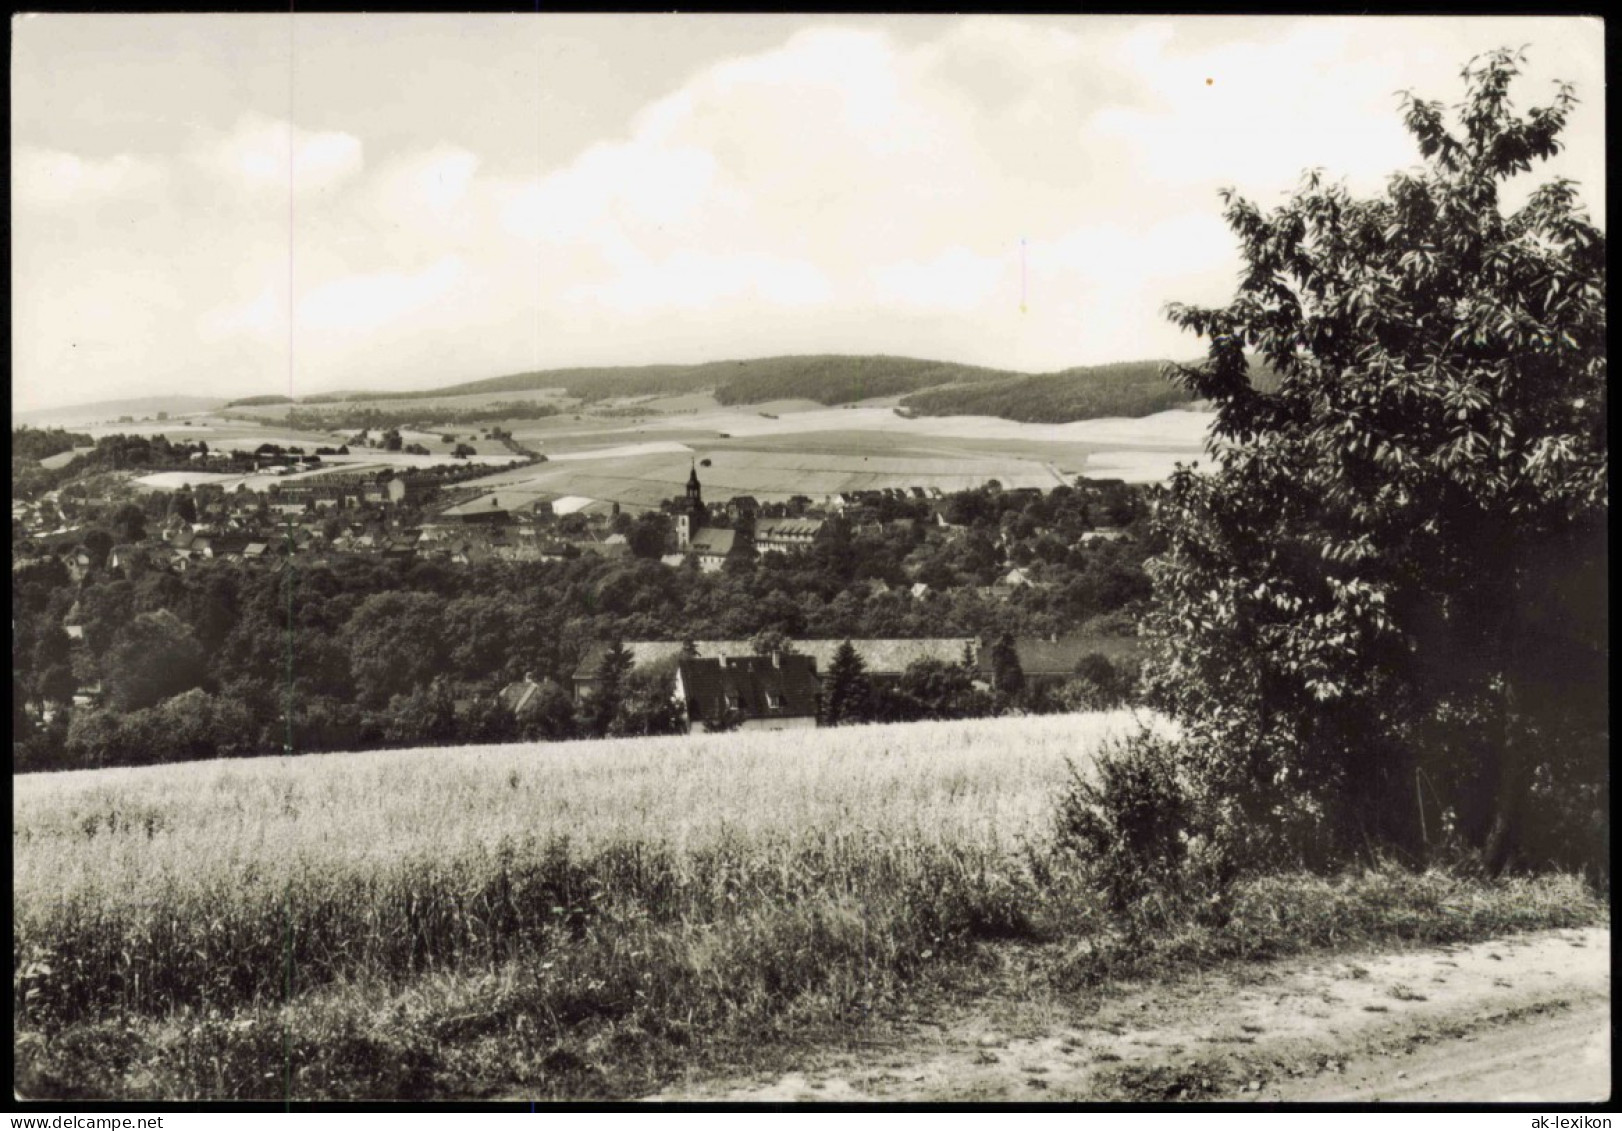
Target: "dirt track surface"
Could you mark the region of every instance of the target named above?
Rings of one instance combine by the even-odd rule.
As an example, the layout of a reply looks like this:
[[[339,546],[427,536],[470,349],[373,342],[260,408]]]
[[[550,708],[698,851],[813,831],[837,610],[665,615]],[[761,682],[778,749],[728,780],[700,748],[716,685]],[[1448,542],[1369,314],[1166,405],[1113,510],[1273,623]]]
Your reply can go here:
[[[657,1101],[821,1102],[1177,1100],[1251,1102],[1403,1101],[1580,1103],[1606,1100],[1611,1094],[1610,930],[1593,928],[1534,933],[1472,945],[1298,959],[1231,968],[1178,981],[1124,989],[1074,1016],[1052,1013],[1040,1024],[1020,1023],[1006,1009],[974,1009],[860,1056],[846,1050],[808,1051],[799,1070],[769,1081],[693,1081],[650,1098]]]

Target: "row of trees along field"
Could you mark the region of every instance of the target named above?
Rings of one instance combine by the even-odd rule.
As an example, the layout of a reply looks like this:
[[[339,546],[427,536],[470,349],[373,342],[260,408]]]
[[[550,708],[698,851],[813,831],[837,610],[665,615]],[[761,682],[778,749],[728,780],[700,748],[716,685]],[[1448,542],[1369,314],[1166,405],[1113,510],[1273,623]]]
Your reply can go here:
[[[801,554],[736,559],[715,575],[643,559],[456,565],[357,558],[272,571],[229,563],[201,563],[186,572],[97,570],[75,587],[53,557],[14,570],[14,690],[17,703],[56,708],[49,724],[21,705],[14,720],[17,768],[44,769],[200,756],[209,744],[164,741],[164,733],[215,734],[222,754],[343,749],[449,740],[487,741],[516,736],[490,706],[497,689],[531,671],[543,681],[548,711],[519,732],[548,738],[659,730],[634,703],[623,720],[575,718],[567,691],[578,659],[594,642],[618,639],[747,639],[766,632],[792,638],[1048,635],[1072,632],[1130,633],[1149,590],[1142,562],[1153,549],[1140,490],[1119,486],[1098,491],[1062,488],[1043,496],[980,489],[953,501],[950,512],[972,524],[953,541],[931,542],[920,524],[858,534],[837,518],[826,537]],[[880,699],[842,721],[935,717],[1015,707],[1014,698],[950,706],[964,674],[921,670],[902,698]],[[1046,585],[994,595],[981,590],[1014,561],[1038,561]],[[1101,518],[1127,521],[1138,536],[1083,545],[1078,537]],[[95,708],[68,708],[72,689],[100,681],[105,701]],[[920,600],[905,590],[913,575],[929,577],[936,590]],[[1017,706],[1056,710],[1062,700],[1037,696]],[[66,624],[82,628],[82,645],[70,644]],[[644,706],[659,696],[639,684]],[[180,728],[176,711],[194,719]]]
[[[1451,129],[1440,104],[1405,96],[1405,120],[1426,165],[1391,176],[1384,194],[1362,200],[1313,171],[1289,201],[1267,212],[1229,191],[1225,210],[1245,263],[1237,296],[1225,307],[1171,306],[1170,318],[1210,341],[1206,362],[1174,370],[1177,380],[1215,407],[1212,475],[1176,474],[1155,519],[1166,549],[1151,566],[1159,655],[1150,672],[1153,699],[1183,724],[1175,755],[1119,764],[1072,814],[1083,843],[1130,856],[1146,874],[1200,876],[1213,883],[1234,869],[1290,862],[1321,868],[1375,850],[1419,860],[1464,853],[1497,870],[1515,861],[1608,867],[1608,662],[1605,236],[1589,220],[1570,181],[1550,180],[1507,214],[1500,206],[1504,182],[1556,153],[1575,96],[1562,85],[1551,103],[1518,115],[1508,98],[1519,56],[1501,50],[1466,67],[1467,96]],[[1271,392],[1249,380],[1254,355],[1281,375]],[[1146,797],[1166,801],[1159,824]]]

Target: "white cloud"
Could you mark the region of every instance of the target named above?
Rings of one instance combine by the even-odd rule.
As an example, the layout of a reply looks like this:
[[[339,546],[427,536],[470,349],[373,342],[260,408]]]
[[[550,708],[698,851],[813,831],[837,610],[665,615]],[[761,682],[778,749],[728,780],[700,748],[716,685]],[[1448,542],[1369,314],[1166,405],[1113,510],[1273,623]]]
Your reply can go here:
[[[419,272],[360,275],[335,280],[316,287],[298,301],[296,326],[299,331],[336,332],[350,333],[375,331],[415,315],[450,293],[465,274],[465,265],[458,257],[450,256]]]
[[[23,148],[13,157],[12,186],[17,204],[44,208],[81,207],[104,203],[110,200],[142,194],[162,185],[166,181],[165,171],[158,162],[128,154],[120,154],[105,160],[96,160],[61,151]]]
[[[442,218],[456,211],[466,200],[480,163],[478,155],[453,147],[440,147],[397,160],[379,172],[375,204],[393,220],[410,223],[429,217]]]
[[[361,171],[363,161],[361,140],[345,132],[310,132],[291,125],[286,121],[255,114],[244,115],[229,134],[192,154],[195,162],[221,179],[257,192],[292,191],[298,195],[332,189]]]
[[[634,315],[660,310],[703,310],[724,302],[792,308],[826,303],[833,294],[827,278],[811,263],[760,256],[719,256],[696,252],[680,252],[664,260],[628,268],[606,283],[576,287],[566,292],[563,300],[574,305],[600,305]]]
[[[99,381],[113,367],[163,384],[190,365],[202,381],[227,372],[239,383],[295,373],[301,387],[421,383],[550,365],[678,360],[831,350],[921,355],[1029,369],[1198,352],[1160,313],[1166,301],[1218,302],[1231,293],[1238,259],[1214,190],[1229,182],[1266,207],[1316,163],[1362,192],[1418,159],[1397,118],[1396,88],[1454,102],[1462,60],[1498,42],[1533,42],[1536,65],[1516,94],[1521,107],[1543,100],[1553,75],[1576,79],[1586,100],[1573,124],[1574,150],[1528,181],[1572,171],[1597,214],[1604,204],[1602,57],[1597,33],[1567,34],[1571,20],[1492,25],[1469,21],[1090,19],[946,18],[913,35],[826,20],[787,35],[774,47],[725,58],[671,33],[693,64],[677,87],[569,135],[596,139],[562,161],[544,147],[550,114],[593,114],[590,92],[546,90],[543,116],[529,87],[491,114],[522,125],[499,150],[401,119],[380,133],[313,132],[274,117],[225,109],[226,131],[181,133],[167,152],[102,158],[26,146],[13,153],[16,367],[20,382]],[[84,333],[86,280],[95,280],[96,340]]]
[[[704,203],[715,174],[715,160],[707,150],[692,146],[667,146],[655,140],[638,140],[628,144],[595,145],[565,169],[531,181],[505,187],[502,221],[512,234],[533,241],[563,243],[600,236],[603,225],[662,226],[681,224]]]
[[[972,310],[982,305],[999,290],[1007,263],[1006,258],[981,256],[962,246],[954,246],[928,261],[909,260],[877,267],[871,275],[880,300],[914,307],[955,311]]]
[[[287,335],[287,287],[268,282],[257,296],[245,303],[218,307],[205,314],[198,322],[198,332],[206,340],[216,340],[241,335],[268,338]]]

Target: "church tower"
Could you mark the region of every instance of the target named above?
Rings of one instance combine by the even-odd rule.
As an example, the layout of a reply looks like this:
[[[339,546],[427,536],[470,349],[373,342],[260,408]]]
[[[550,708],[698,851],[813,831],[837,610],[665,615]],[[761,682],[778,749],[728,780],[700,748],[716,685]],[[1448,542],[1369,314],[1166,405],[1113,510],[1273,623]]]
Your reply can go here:
[[[696,472],[696,461],[691,466],[689,479],[686,488],[686,497],[689,509],[702,514],[703,508],[701,493],[701,485]]]
[[[693,535],[704,523],[706,516],[706,509],[701,498],[701,484],[696,474],[696,461],[691,468],[682,507],[676,517],[676,531],[678,550],[683,551],[688,549]]]

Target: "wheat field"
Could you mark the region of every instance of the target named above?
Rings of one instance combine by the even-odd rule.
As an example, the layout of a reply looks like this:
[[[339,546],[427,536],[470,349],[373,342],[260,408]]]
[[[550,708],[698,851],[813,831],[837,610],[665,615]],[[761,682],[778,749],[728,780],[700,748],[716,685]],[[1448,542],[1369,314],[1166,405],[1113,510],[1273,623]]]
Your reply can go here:
[[[1044,835],[1067,768],[1137,722],[1125,712],[792,732],[374,752],[20,776],[14,787],[14,999],[19,1063],[49,1091],[67,1077],[100,1079],[92,1094],[115,1096],[473,1094],[480,1073],[456,1058],[470,1046],[498,1040],[506,1075],[549,1095],[593,1091],[569,1070],[610,1034],[633,1047],[683,1045],[711,1032],[750,1032],[802,1013],[833,1018],[892,995],[928,958],[975,939],[1027,932],[1033,896],[1027,848]],[[285,1070],[269,1076],[253,1066],[278,1047]],[[121,1051],[85,1054],[97,1032]]]

